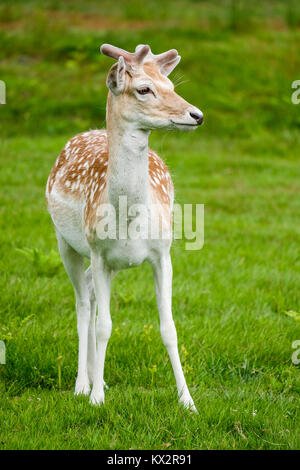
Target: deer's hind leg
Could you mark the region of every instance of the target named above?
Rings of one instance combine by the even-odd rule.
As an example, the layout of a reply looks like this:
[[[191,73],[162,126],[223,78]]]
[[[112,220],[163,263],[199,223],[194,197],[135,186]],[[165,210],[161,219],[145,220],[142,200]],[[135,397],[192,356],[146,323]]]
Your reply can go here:
[[[91,314],[91,306],[89,290],[84,268],[84,258],[73,249],[57,231],[58,248],[65,268],[74,288],[76,300],[77,324],[77,328],[79,340],[78,365],[78,371],[75,388],[75,394],[88,394],[90,390],[90,383],[88,373],[88,346],[89,326]]]
[[[96,356],[96,330],[95,332],[96,327],[95,323],[96,317],[97,306],[94,287],[93,282],[91,266],[85,271],[85,277],[88,287],[89,292],[90,308],[90,315],[88,333],[88,342],[87,363],[87,367],[89,382],[92,385],[94,381],[94,375]]]
[[[90,315],[88,335],[88,345],[87,362],[87,366],[89,381],[91,385],[94,383],[94,372],[96,365],[96,321],[97,305],[91,266],[85,271],[85,276],[88,287],[90,300]],[[104,380],[104,388],[109,388]]]

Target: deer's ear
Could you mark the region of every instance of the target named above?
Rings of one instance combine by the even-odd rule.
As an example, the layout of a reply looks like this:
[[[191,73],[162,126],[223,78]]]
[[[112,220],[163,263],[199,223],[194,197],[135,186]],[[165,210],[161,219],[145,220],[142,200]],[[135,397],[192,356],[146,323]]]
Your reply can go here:
[[[109,89],[116,95],[120,94],[124,89],[125,87],[125,79],[126,67],[124,59],[122,56],[120,56],[117,63],[113,65],[107,77],[106,83]]]
[[[177,57],[169,62],[165,63],[166,64],[161,65],[160,70],[163,75],[168,76],[178,64],[180,62],[181,58],[181,56],[177,55]]]

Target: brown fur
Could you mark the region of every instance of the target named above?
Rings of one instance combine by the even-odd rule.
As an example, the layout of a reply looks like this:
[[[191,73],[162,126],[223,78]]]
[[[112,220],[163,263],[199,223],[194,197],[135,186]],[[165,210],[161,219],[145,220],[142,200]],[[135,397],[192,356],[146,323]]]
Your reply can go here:
[[[84,216],[84,220],[90,229],[92,229],[96,220],[96,212],[98,205],[105,201],[104,192],[106,188],[107,182],[108,150],[107,134],[105,130],[96,130],[80,134],[71,139],[66,145],[58,157],[53,167],[48,180],[47,191],[49,199],[54,186],[57,191],[66,197],[70,197],[76,200],[80,200],[85,203]],[[170,206],[171,198],[173,191],[173,183],[169,172],[164,162],[150,147],[148,152],[149,158],[149,181],[153,202]]]
[[[157,91],[159,95],[161,104],[158,108],[158,111],[167,114],[178,114],[185,112],[188,104],[185,100],[174,91],[174,86],[172,82],[165,76],[161,73],[158,67],[155,63],[145,62],[143,65],[143,69],[146,74],[150,77],[155,85]]]

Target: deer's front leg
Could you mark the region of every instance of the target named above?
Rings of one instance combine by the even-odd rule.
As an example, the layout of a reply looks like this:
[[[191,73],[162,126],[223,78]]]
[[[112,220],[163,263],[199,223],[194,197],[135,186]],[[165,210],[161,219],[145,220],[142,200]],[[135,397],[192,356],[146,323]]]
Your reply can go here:
[[[187,408],[197,412],[193,401],[187,386],[183,372],[178,351],[177,338],[176,330],[172,315],[172,267],[170,255],[169,253],[165,253],[158,259],[152,263],[154,274],[157,301],[160,318],[160,330],[163,342],[168,352],[174,372],[180,402]]]
[[[104,368],[105,356],[107,344],[111,334],[112,324],[110,313],[110,291],[111,277],[110,273],[105,266],[101,257],[96,253],[91,252],[91,261],[92,273],[94,282],[95,294],[98,307],[98,314],[96,322],[96,337],[97,341],[96,354],[93,377],[93,386],[90,398],[91,404],[100,404],[104,402]]]

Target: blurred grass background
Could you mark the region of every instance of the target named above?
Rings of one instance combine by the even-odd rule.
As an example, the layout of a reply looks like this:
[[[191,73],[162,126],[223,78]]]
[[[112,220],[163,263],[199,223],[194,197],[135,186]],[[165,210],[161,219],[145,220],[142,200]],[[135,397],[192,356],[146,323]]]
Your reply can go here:
[[[207,1],[180,0],[173,2],[115,2],[113,8],[110,1],[78,2],[31,1],[22,2],[17,0],[13,3],[2,1],[0,6],[1,42],[1,77],[7,84],[7,98],[9,105],[0,110],[6,125],[0,130],[3,136],[15,134],[52,134],[72,132],[81,132],[82,128],[98,126],[105,118],[106,87],[104,78],[112,60],[99,56],[99,45],[105,41],[133,51],[137,43],[149,43],[155,52],[173,46],[182,54],[183,60],[173,76],[186,80],[180,87],[180,93],[198,102],[206,111],[206,135],[249,136],[265,128],[271,131],[284,129],[299,130],[300,120],[298,107],[290,107],[291,79],[296,76],[299,69],[299,39],[300,7],[297,1],[256,1],[248,2],[239,0]]]
[[[150,1],[19,1],[2,0],[0,4],[0,79],[5,81],[7,90],[6,105],[0,106],[0,251],[0,338],[7,344],[7,364],[0,367],[0,448],[63,448],[270,449],[299,448],[299,369],[291,363],[292,342],[300,338],[299,325],[300,298],[299,159],[300,106],[291,103],[291,83],[300,77],[300,3],[292,0]],[[170,77],[177,83],[176,91],[204,111],[205,125],[193,134],[153,132],[150,145],[166,160],[174,178],[177,203],[205,203],[205,246],[200,252],[185,252],[184,242],[176,241],[173,247],[174,283],[173,308],[186,375],[200,415],[191,416],[178,407],[172,370],[161,342],[150,270],[148,266],[121,273],[114,282],[112,302],[113,333],[107,351],[106,380],[111,387],[102,408],[91,408],[86,398],[74,398],[72,392],[76,375],[77,338],[73,291],[57,255],[54,231],[44,202],[44,187],[53,162],[67,140],[76,133],[105,125],[106,74],[113,61],[99,54],[99,47],[104,41],[132,51],[138,43],[150,44],[154,54],[176,47],[183,59]],[[62,383],[57,379],[61,369]]]

